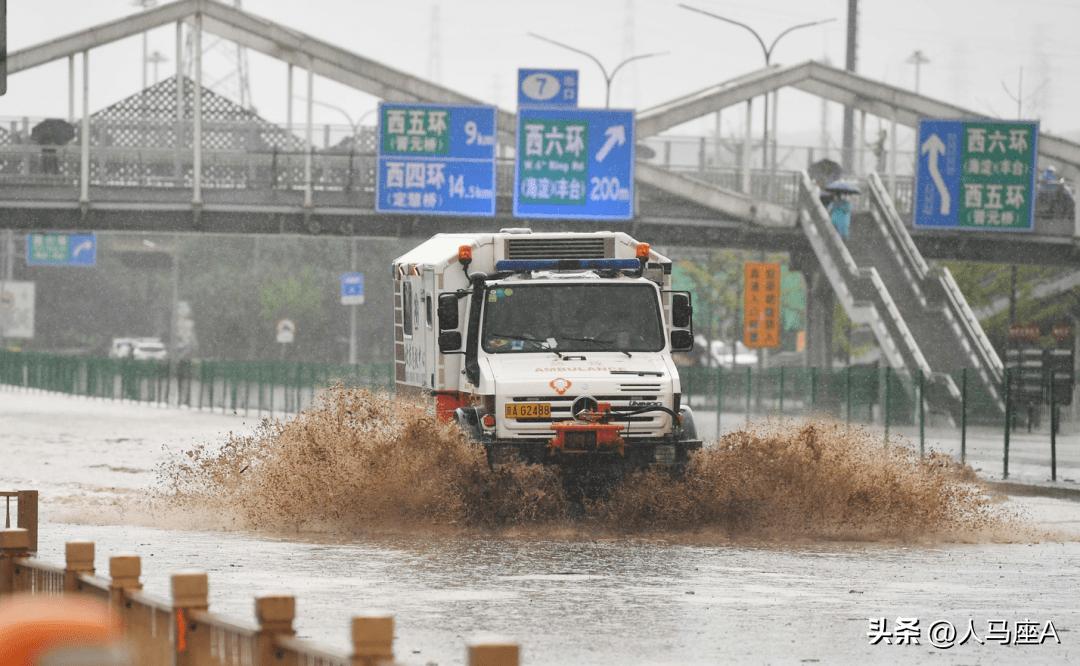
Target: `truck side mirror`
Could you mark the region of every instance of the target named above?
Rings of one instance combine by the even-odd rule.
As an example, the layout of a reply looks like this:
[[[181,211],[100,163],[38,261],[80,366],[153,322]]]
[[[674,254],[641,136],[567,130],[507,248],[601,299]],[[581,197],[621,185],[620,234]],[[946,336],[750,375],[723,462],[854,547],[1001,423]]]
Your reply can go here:
[[[462,343],[462,337],[460,331],[440,331],[438,339],[439,352],[444,353],[454,352],[460,350]]]
[[[439,331],[447,331],[459,328],[458,305],[458,299],[456,294],[447,293],[439,295],[438,302]],[[440,334],[440,347],[442,338]],[[457,346],[460,347],[460,340]]]
[[[692,351],[694,344],[694,337],[691,331],[683,329],[673,330],[670,335],[671,341],[671,351],[676,352],[687,352]]]
[[[690,328],[692,321],[692,307],[690,297],[688,293],[673,293],[671,297],[672,299],[672,328]]]

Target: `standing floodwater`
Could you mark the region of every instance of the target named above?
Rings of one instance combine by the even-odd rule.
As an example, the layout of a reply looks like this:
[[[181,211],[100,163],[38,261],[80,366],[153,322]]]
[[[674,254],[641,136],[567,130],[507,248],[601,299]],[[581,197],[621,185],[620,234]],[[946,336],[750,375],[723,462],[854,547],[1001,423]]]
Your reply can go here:
[[[644,522],[624,527],[611,514],[573,523],[537,524],[534,517],[517,526],[488,529],[431,523],[450,514],[415,514],[424,520],[409,522],[385,513],[383,526],[365,528],[347,488],[305,486],[295,501],[337,510],[337,527],[326,514],[319,531],[296,533],[296,515],[253,514],[268,533],[239,528],[244,512],[222,518],[194,508],[147,514],[144,497],[156,484],[154,469],[201,442],[217,444],[254,429],[240,418],[62,397],[3,392],[0,402],[0,449],[6,453],[0,475],[6,484],[43,489],[42,556],[60,562],[64,540],[89,539],[97,541],[100,567],[107,555],[124,551],[142,554],[147,590],[167,594],[167,574],[180,568],[200,567],[210,572],[212,609],[240,618],[250,618],[252,594],[280,591],[297,593],[299,633],[341,648],[348,615],[369,608],[391,609],[397,617],[397,654],[408,663],[460,664],[462,641],[479,629],[519,638],[527,664],[707,664],[730,660],[783,662],[805,660],[887,663],[933,658],[964,663],[1011,663],[1018,649],[971,645],[946,651],[927,646],[869,646],[866,634],[868,617],[917,616],[927,625],[934,620],[1053,619],[1064,644],[1043,646],[1035,657],[1061,661],[1075,654],[1068,641],[1080,618],[1073,602],[1080,546],[1074,541],[999,543],[930,540],[859,542],[796,538],[729,537],[725,528],[665,530]],[[1047,499],[980,506],[1025,514],[1031,527],[1080,533],[1080,510],[1072,503]],[[329,425],[294,421],[284,427],[309,447],[334,431]],[[809,516],[846,491],[841,490],[804,503]],[[890,479],[884,472],[868,485],[884,491]],[[668,514],[697,511],[691,498]],[[787,469],[795,475],[805,459],[792,458]],[[941,476],[951,484],[964,480],[950,473]]]

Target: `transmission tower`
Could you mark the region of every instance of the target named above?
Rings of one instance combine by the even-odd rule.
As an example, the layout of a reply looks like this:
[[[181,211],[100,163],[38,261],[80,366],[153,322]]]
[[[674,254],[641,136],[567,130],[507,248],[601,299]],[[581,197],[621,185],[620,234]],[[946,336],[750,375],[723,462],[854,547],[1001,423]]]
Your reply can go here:
[[[234,100],[246,109],[252,109],[248,56],[246,48],[236,43],[216,36],[210,39],[204,34],[202,42],[202,61],[205,87]],[[194,77],[194,48],[193,33],[189,30],[186,37],[185,60],[188,77]],[[222,2],[231,2],[232,6],[242,10],[242,0],[222,0]]]

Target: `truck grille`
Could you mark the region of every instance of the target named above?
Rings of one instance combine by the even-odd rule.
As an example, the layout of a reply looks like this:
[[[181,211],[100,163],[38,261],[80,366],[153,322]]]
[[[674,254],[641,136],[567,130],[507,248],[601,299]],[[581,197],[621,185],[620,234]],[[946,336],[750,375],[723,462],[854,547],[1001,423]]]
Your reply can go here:
[[[545,259],[606,258],[606,239],[602,237],[595,238],[509,238],[506,242],[506,258],[511,259]]]

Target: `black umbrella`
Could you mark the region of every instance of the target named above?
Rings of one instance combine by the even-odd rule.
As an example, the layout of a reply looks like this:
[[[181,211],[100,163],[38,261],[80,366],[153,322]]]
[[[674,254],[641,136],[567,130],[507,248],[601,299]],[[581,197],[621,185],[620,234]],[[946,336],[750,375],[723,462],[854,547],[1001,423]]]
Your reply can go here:
[[[57,146],[66,144],[74,138],[75,132],[73,125],[64,120],[56,118],[50,118],[44,120],[33,127],[31,131],[31,140],[40,145],[48,145]]]
[[[829,159],[822,159],[810,165],[807,170],[810,177],[819,187],[825,187],[826,183],[829,183],[838,179],[843,175],[843,169],[841,165],[834,161]]]

